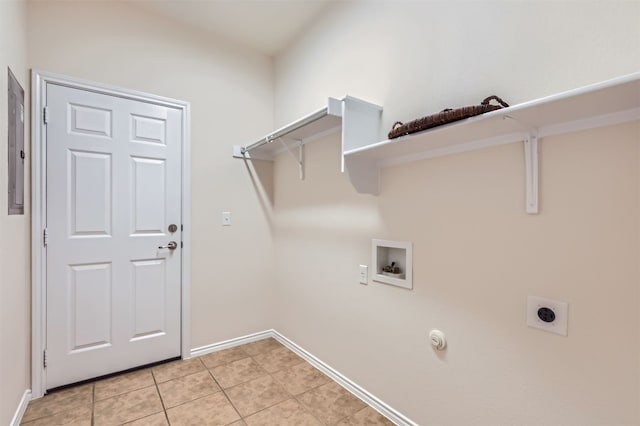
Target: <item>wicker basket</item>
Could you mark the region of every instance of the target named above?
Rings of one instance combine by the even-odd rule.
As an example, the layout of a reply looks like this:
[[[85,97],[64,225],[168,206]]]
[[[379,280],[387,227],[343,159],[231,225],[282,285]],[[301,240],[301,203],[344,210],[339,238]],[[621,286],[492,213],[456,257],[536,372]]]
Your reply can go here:
[[[407,123],[395,122],[392,128],[388,135],[389,139],[395,138],[453,122],[499,109],[510,106],[500,98],[496,96],[490,96],[483,100],[480,105],[468,106],[455,109],[446,109],[438,113],[417,119]],[[498,105],[493,105],[489,103],[493,100],[500,104]]]

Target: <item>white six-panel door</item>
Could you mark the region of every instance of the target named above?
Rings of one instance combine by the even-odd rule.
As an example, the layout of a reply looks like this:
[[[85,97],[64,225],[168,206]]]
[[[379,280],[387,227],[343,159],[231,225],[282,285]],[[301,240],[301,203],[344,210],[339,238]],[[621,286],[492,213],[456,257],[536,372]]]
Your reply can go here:
[[[181,256],[181,170],[182,116],[178,109],[47,83],[47,173],[47,348],[46,387],[51,388],[174,357],[180,356]],[[165,248],[171,240],[177,243],[176,249]],[[172,223],[178,228],[173,233],[168,229]]]

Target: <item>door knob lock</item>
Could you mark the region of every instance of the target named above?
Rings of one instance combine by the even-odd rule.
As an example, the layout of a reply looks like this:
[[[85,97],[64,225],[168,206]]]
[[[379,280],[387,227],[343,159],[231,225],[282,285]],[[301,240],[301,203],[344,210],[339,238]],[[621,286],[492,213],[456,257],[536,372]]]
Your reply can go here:
[[[159,248],[157,249],[167,249],[174,250],[177,248],[177,244],[175,241],[171,241],[166,245],[157,247]]]

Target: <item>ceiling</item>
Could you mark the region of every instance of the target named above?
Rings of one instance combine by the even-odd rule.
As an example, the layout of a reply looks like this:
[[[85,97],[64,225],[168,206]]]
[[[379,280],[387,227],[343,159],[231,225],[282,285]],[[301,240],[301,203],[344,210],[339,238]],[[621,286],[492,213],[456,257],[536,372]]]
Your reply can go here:
[[[270,56],[276,55],[287,46],[308,26],[319,17],[333,0],[149,0],[135,2],[136,5],[213,35],[232,40]]]

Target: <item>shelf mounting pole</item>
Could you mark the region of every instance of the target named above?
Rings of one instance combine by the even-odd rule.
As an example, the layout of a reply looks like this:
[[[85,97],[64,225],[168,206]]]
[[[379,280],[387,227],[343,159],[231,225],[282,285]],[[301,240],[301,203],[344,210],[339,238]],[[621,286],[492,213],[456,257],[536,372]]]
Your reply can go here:
[[[524,141],[525,162],[526,182],[526,212],[529,214],[538,214],[539,210],[539,164],[538,159],[539,155],[538,146],[538,139],[537,134],[529,133]]]

